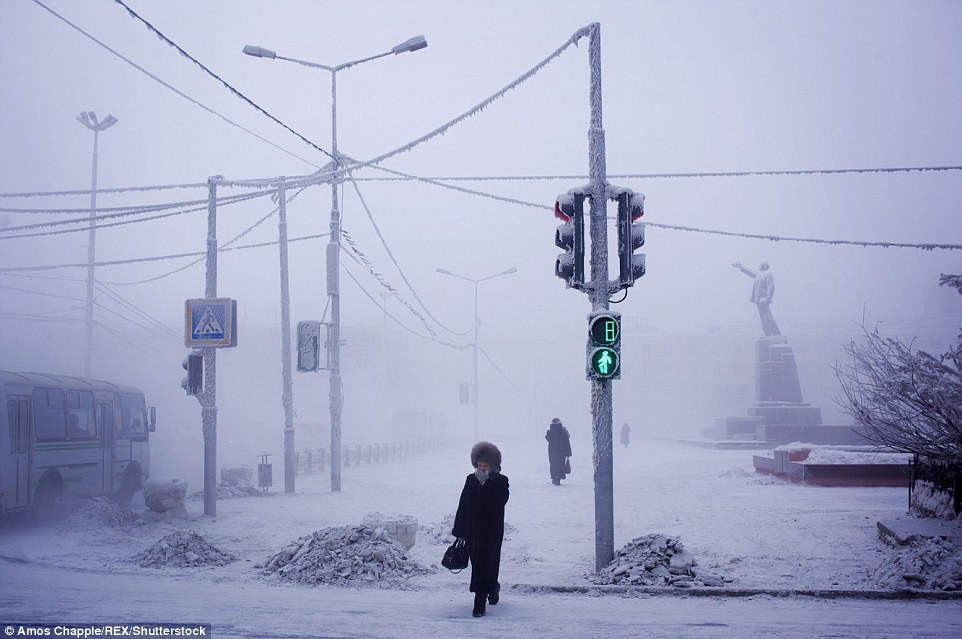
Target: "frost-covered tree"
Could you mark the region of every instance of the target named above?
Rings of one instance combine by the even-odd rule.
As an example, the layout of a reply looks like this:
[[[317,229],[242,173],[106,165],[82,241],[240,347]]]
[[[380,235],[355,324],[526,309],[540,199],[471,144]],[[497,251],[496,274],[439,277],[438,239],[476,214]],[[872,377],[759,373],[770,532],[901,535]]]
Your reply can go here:
[[[962,332],[947,352],[937,357],[894,339],[880,336],[877,329],[870,331],[863,326],[865,342],[859,345],[854,340],[844,348],[851,359],[850,364],[834,368],[845,396],[840,401],[842,409],[865,427],[867,439],[892,448],[951,464],[962,464]],[[956,288],[962,295],[962,276],[942,274],[939,284]]]

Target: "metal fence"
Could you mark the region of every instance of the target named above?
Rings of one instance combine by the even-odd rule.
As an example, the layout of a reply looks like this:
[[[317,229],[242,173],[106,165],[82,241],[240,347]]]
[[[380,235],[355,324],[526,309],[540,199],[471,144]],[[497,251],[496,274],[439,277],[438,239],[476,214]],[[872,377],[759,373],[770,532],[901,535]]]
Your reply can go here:
[[[912,492],[916,481],[924,481],[931,484],[936,491],[949,495],[952,500],[955,514],[959,515],[962,510],[962,466],[933,460],[915,454],[913,459],[910,495],[910,507],[911,509]]]
[[[368,444],[362,445],[344,446],[341,453],[341,461],[344,468],[389,462],[440,450],[447,447],[451,443],[440,439],[431,439]],[[297,474],[310,474],[314,472],[325,472],[329,467],[331,462],[330,450],[320,447],[295,453],[295,466]]]

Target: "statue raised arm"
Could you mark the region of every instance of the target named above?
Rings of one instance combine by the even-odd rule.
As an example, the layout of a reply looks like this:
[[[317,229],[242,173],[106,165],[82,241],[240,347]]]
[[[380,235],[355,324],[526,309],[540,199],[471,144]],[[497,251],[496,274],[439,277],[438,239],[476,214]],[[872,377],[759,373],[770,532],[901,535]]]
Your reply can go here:
[[[767,262],[762,262],[757,273],[746,267],[739,262],[735,262],[731,265],[755,280],[750,301],[756,304],[759,314],[763,331],[766,336],[774,336],[781,335],[770,309],[775,289],[774,278]]]

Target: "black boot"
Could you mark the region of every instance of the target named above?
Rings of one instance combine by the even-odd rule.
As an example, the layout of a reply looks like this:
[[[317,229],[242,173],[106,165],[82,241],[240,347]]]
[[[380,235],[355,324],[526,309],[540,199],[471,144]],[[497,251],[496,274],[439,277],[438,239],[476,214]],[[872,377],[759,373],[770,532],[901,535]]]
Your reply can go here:
[[[488,603],[491,605],[495,605],[499,602],[500,586],[498,585],[488,596]]]
[[[485,604],[486,594],[479,592],[475,593],[474,606],[472,613],[473,617],[481,617],[485,615]]]

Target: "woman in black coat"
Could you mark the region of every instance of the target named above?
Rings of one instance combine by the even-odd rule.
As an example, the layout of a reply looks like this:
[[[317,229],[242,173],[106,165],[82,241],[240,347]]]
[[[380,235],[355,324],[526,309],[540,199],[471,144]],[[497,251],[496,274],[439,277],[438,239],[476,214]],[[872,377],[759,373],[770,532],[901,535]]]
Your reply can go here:
[[[499,601],[500,585],[498,581],[501,550],[504,533],[504,517],[505,505],[509,497],[509,482],[507,477],[501,474],[501,451],[491,442],[479,442],[472,447],[470,456],[475,472],[467,476],[461,494],[452,532],[454,537],[466,539],[471,563],[471,577],[469,590],[475,594],[473,616],[478,617],[485,615],[485,602],[496,605]]]
[[[566,470],[567,460],[571,455],[570,436],[567,430],[558,418],[553,418],[545,437],[548,442],[549,472],[553,485],[560,485],[560,481],[566,478]]]

